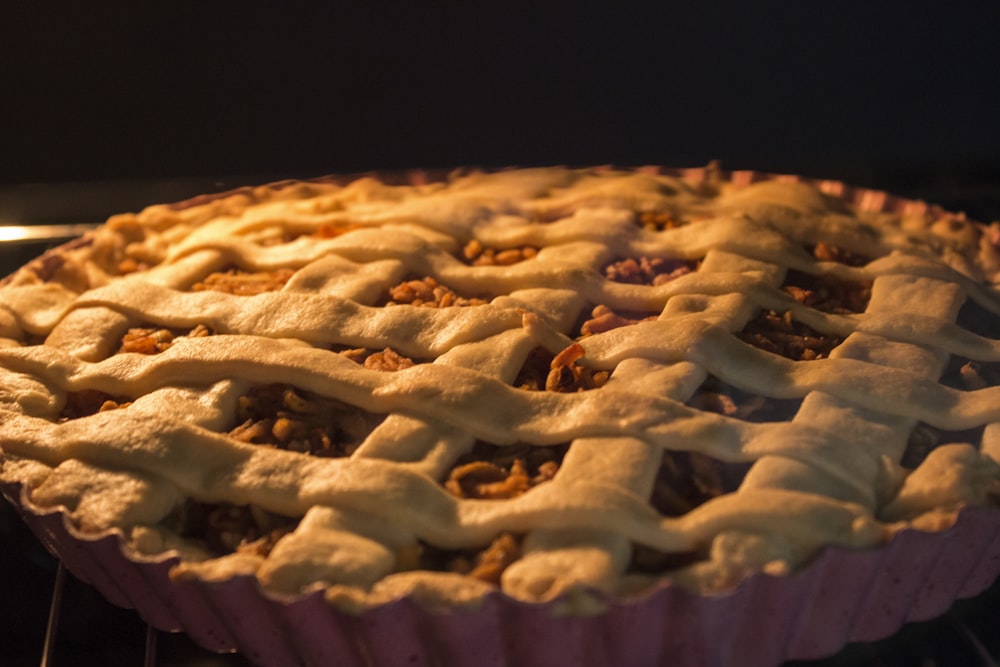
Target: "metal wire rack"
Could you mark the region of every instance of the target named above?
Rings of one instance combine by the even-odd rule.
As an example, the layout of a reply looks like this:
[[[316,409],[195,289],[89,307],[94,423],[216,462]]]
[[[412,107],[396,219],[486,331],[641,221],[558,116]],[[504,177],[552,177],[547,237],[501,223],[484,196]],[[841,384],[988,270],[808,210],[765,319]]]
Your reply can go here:
[[[239,654],[214,654],[199,647],[184,635],[162,632],[150,627],[131,610],[121,609],[105,601],[96,591],[67,572],[32,536],[4,500],[0,502],[0,586],[0,665],[11,667],[249,667],[253,664]],[[891,638],[878,642],[851,645],[832,657],[824,660],[788,662],[784,667],[1000,667],[1000,581],[978,597],[958,602],[944,616],[931,621],[909,625]]]

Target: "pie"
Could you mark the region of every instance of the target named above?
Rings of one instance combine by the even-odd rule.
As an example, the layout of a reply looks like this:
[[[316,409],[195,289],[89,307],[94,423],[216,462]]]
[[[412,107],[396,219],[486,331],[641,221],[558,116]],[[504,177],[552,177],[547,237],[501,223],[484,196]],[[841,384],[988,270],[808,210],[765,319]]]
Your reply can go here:
[[[117,588],[104,594],[193,633],[184,600],[195,596],[224,617],[238,591],[252,590],[260,604],[301,611],[320,605],[338,619],[395,618],[400,603],[454,615],[488,635],[498,613],[585,621],[652,607],[664,594],[745,608],[761,586],[810,605],[838,562],[873,577],[908,539],[928,550],[924,568],[891,573],[916,591],[929,571],[945,573],[950,545],[985,545],[962,580],[946,579],[928,611],[991,582],[1000,565],[1000,224],[984,225],[927,205],[826,181],[722,171],[705,169],[544,168],[318,179],[253,187],[112,217],[100,230],[31,262],[0,284],[0,475],[5,493],[69,564]],[[765,662],[830,650],[859,634],[849,629],[820,649],[774,643]],[[100,573],[87,549],[118,552],[115,566],[146,574]],[[875,579],[843,586],[860,595]]]

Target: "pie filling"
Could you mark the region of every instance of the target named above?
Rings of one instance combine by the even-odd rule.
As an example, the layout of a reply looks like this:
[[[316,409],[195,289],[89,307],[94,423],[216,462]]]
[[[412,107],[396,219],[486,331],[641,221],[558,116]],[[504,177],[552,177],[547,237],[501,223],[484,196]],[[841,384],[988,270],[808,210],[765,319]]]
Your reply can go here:
[[[198,325],[192,329],[164,328],[152,326],[145,326],[130,328],[123,337],[117,353],[157,354],[170,348],[176,339],[184,337],[196,338],[213,335],[213,331],[205,325]]]
[[[213,273],[191,286],[191,290],[196,292],[211,290],[241,296],[251,296],[281,289],[295,273],[293,269],[280,269],[273,271],[248,271],[232,267],[222,271]]]
[[[1000,362],[991,362],[975,361],[955,355],[950,358],[949,363],[940,379],[942,385],[965,391],[973,391],[992,386],[1000,385]]]
[[[863,255],[824,241],[814,244],[806,246],[806,250],[820,261],[824,261],[833,262],[849,266],[858,267],[866,265],[871,261],[869,257]]]
[[[498,248],[486,247],[476,240],[472,240],[463,247],[461,256],[464,262],[472,266],[508,266],[536,257],[539,249],[532,246],[522,246],[510,248]]]
[[[688,406],[704,411],[755,423],[789,421],[797,412],[801,404],[801,399],[781,399],[753,394],[733,387],[713,376],[709,376],[699,387],[687,402]]]
[[[409,279],[390,288],[387,295],[380,305],[385,306],[404,305],[437,308],[485,305],[487,301],[481,298],[461,296],[453,290],[442,284],[432,277],[426,277]]]
[[[366,348],[353,348],[345,346],[336,346],[336,351],[341,355],[370,370],[385,371],[395,371],[411,367],[422,362],[400,354],[392,348],[385,348],[381,350],[377,350]]]
[[[826,358],[834,348],[844,341],[840,336],[824,334],[795,319],[791,310],[780,313],[770,309],[762,312],[738,334],[741,339],[757,348],[797,361],[806,361]]]
[[[273,384],[254,387],[249,393],[238,400],[237,424],[228,434],[236,440],[324,457],[350,456],[384,418],[336,400],[314,395],[287,385]]]
[[[615,282],[642,285],[662,285],[682,276],[698,270],[701,261],[695,260],[689,260],[642,256],[637,258],[626,258],[614,261],[603,268],[603,273],[606,278]]]
[[[495,446],[478,440],[471,451],[458,459],[445,480],[444,487],[456,497],[468,499],[505,499],[514,498],[540,484],[550,481],[555,477],[569,444],[550,446],[515,445]]]
[[[778,311],[771,309],[764,309],[739,334],[740,338],[753,346],[796,361],[805,361],[826,358],[834,348],[844,341],[841,336],[821,332],[797,319],[792,310]],[[857,282],[843,282],[828,276],[815,276],[789,269],[782,290],[803,305],[825,313],[838,314],[863,314],[871,297],[871,281]],[[838,250],[832,246],[820,246],[833,256],[837,256]]]
[[[584,350],[579,344],[572,344],[554,356],[542,347],[534,348],[529,354],[514,382],[514,386],[525,390],[538,391],[575,392],[599,388],[605,384],[610,376],[610,371],[590,369],[578,363],[584,356]]]
[[[837,280],[828,276],[816,276],[789,269],[782,289],[800,303],[825,313],[840,314],[856,314],[864,312],[870,299],[872,285],[872,281],[850,282]]]
[[[68,392],[63,406],[58,417],[63,421],[81,418],[102,412],[127,407],[132,402],[127,397],[115,396],[99,390],[85,390],[76,392]]]
[[[904,469],[913,470],[923,463],[932,451],[942,445],[958,443],[969,444],[978,450],[983,439],[984,427],[955,431],[944,430],[923,422],[919,422],[912,430],[900,463]]]
[[[901,465],[908,470],[913,470],[923,463],[930,452],[942,445],[956,443],[966,443],[979,449],[983,440],[985,426],[981,425],[973,428],[958,430],[943,429],[921,421],[913,429],[907,442],[906,448],[901,460]],[[987,362],[973,361],[956,355],[951,357],[948,365],[940,379],[941,385],[968,392],[1000,386],[1000,362]]]
[[[315,395],[289,385],[271,384],[256,386],[238,399],[237,423],[227,434],[237,441],[320,457],[349,457],[384,418],[339,401]],[[273,513],[254,505],[236,505],[229,503],[206,503],[187,498],[166,520],[164,525],[182,537],[195,541],[216,555],[238,552],[266,556],[280,538],[294,530],[299,520]],[[98,398],[89,398],[92,405]]]
[[[637,216],[636,223],[645,230],[659,232],[681,227],[703,216],[683,216],[677,212],[663,211],[644,211]]]
[[[293,531],[298,524],[298,520],[271,513],[252,505],[235,505],[228,503],[202,503],[188,499],[176,507],[163,521],[164,527],[184,538],[192,541],[216,556],[234,553],[246,553],[266,557],[280,539]]]
[[[505,532],[499,534],[485,549],[457,550],[440,549],[422,542],[418,545],[416,558],[412,558],[409,562],[400,562],[401,569],[419,569],[462,574],[489,584],[498,585],[505,569],[521,557],[523,536]]]

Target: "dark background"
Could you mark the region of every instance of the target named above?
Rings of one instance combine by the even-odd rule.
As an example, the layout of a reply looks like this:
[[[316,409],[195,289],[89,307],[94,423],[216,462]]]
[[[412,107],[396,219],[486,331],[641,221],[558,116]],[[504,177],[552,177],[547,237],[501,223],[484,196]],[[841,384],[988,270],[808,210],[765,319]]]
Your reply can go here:
[[[940,195],[950,204],[957,188],[979,192],[1000,182],[1000,38],[1000,2],[981,2],[572,2],[399,2],[81,3],[10,0],[0,8],[0,183],[213,177],[311,176],[331,172],[466,165],[598,164],[695,166],[717,158],[725,166],[841,178],[861,185]]]

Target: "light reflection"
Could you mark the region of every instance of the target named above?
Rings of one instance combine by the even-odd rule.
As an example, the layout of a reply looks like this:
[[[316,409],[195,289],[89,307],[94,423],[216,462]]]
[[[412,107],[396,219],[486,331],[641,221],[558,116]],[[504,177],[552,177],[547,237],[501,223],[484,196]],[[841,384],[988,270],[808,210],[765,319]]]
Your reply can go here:
[[[5,224],[0,222],[0,243],[13,243],[39,241],[69,239],[77,237],[95,228],[97,224],[85,224],[31,225]]]

